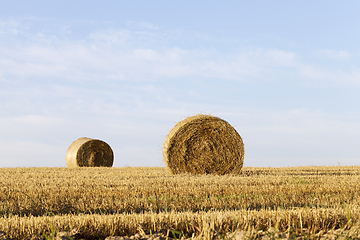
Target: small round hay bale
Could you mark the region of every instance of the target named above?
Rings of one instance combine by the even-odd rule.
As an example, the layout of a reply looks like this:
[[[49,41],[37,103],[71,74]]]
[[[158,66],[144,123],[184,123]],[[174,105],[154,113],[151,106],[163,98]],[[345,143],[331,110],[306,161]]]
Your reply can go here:
[[[112,167],[114,159],[114,155],[112,149],[108,144],[103,141],[84,137],[78,139],[72,143],[68,149],[66,156],[66,162],[68,167]]]
[[[163,150],[164,162],[173,174],[183,173],[204,174],[236,174],[240,172],[243,165],[244,155],[244,145],[241,137],[233,127],[227,122],[217,117],[200,114],[185,119],[177,124],[169,133],[165,141]]]

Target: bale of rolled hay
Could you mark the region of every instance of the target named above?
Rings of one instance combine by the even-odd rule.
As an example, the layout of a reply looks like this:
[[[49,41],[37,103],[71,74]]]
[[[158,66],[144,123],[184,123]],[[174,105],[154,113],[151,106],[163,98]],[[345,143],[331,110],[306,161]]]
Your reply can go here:
[[[167,166],[173,174],[185,173],[200,174],[238,174],[243,166],[244,156],[244,145],[241,137],[235,129],[226,121],[214,116],[199,114],[185,119],[176,124],[174,128],[169,133],[164,143],[163,156]]]
[[[114,155],[112,150],[110,146],[105,142],[100,140],[83,137],[78,139],[72,143],[68,149],[66,156],[66,162],[68,167],[112,167],[114,159]]]

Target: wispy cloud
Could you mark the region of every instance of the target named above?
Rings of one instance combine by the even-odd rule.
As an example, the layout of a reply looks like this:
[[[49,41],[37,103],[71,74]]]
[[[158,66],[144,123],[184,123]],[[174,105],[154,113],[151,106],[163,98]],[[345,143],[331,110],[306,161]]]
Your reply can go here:
[[[325,165],[332,165],[337,164],[336,159],[344,164],[352,165],[356,163],[355,159],[358,155],[358,151],[356,145],[359,138],[360,140],[360,125],[358,121],[360,117],[359,113],[339,115],[316,110],[304,109],[293,109],[286,111],[248,110],[243,110],[243,112],[236,117],[230,115],[226,118],[238,123],[237,129],[244,139],[246,150],[246,166],[260,166],[257,164],[267,162],[269,166]]]
[[[19,22],[14,20],[1,21],[0,19],[0,33],[1,35],[10,34],[15,34],[15,35],[19,33]]]
[[[317,50],[315,53],[319,56],[322,56],[330,59],[337,60],[348,60],[351,56],[349,52],[348,51],[340,50],[322,49],[321,50]]]
[[[130,21],[126,21],[126,25],[131,28],[147,29],[150,30],[157,30],[161,27],[160,26],[147,22],[140,22]]]
[[[355,140],[360,138],[359,116],[348,113],[329,113],[314,110],[311,105],[300,108],[291,106],[286,109],[267,108],[250,103],[253,99],[239,96],[257,92],[251,89],[264,85],[273,87],[260,93],[256,97],[259,102],[275,100],[277,92],[285,83],[294,87],[306,85],[310,88],[334,86],[356,87],[360,85],[360,68],[332,68],[321,62],[315,63],[306,62],[300,52],[273,48],[239,46],[233,53],[225,53],[215,47],[209,48],[196,48],[178,44],[182,37],[186,38],[186,33],[166,30],[152,24],[128,22],[125,27],[117,28],[102,25],[80,33],[73,31],[72,25],[52,22],[47,26],[42,20],[0,20],[0,109],[1,151],[7,162],[17,158],[18,164],[26,165],[23,159],[29,157],[35,164],[37,155],[42,165],[47,164],[45,159],[52,158],[64,165],[64,155],[69,144],[78,138],[85,136],[103,139],[113,147],[116,153],[116,166],[132,165],[161,165],[161,146],[168,131],[182,118],[199,112],[210,113],[224,118],[237,127],[245,142],[247,165],[258,159],[288,158],[296,153],[295,159],[310,159],[343,156],[354,160]],[[321,56],[345,60],[351,58],[345,51],[319,50]],[[12,156],[12,152],[19,148],[23,150]],[[206,41],[212,41],[218,36],[212,36]],[[337,151],[339,144],[343,152]],[[205,38],[199,33],[200,41]],[[227,98],[224,105],[221,98]],[[354,141],[350,145],[348,138]]]
[[[315,87],[325,88],[330,87],[337,86],[350,87],[348,86],[359,87],[360,85],[360,68],[351,68],[346,70],[340,69],[336,69],[328,67],[309,65],[303,65],[300,70],[301,73],[304,78],[304,81],[308,86]]]
[[[63,31],[64,26],[58,25],[60,35],[56,35],[56,30],[43,26],[39,30],[31,31],[27,28],[18,27],[25,24],[19,20],[9,20],[0,24],[0,31],[9,33],[10,35],[22,34],[28,37],[14,45],[6,36],[0,41],[0,79],[7,79],[60,79],[64,81],[90,82],[95,81],[149,81],[168,80],[180,78],[208,78],[239,81],[287,81],[287,79],[296,79],[300,85],[304,83],[309,85],[314,82],[323,86],[327,86],[326,82],[349,85],[359,85],[359,75],[360,69],[355,67],[348,70],[303,62],[300,53],[278,49],[250,48],[237,51],[230,55],[219,52],[215,49],[189,49],[177,46],[177,42],[171,42],[171,31],[162,30],[156,27],[149,27],[144,23],[138,23],[144,28],[140,30],[126,29],[116,29],[107,27],[83,34],[81,38],[72,39],[71,31]],[[325,49],[317,51],[317,54],[330,58],[345,60],[350,58],[349,52]],[[34,21],[31,25],[35,25],[38,20]]]
[[[34,141],[13,141],[9,140],[5,141],[0,140],[1,163],[1,167],[37,167],[41,166],[54,167],[65,166],[65,160],[66,149],[62,148],[61,146],[57,146],[52,143],[41,143]]]

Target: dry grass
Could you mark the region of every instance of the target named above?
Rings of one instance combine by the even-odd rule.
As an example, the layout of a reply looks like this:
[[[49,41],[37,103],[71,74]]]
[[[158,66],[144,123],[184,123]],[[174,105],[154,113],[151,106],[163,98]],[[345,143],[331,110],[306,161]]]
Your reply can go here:
[[[208,174],[227,174],[231,173],[235,174],[240,173],[242,167],[244,158],[244,145],[242,139],[235,129],[227,122],[217,117],[200,114],[185,119],[178,123],[170,132],[165,140],[163,153],[164,157],[164,161],[172,173],[176,174],[183,173]]]
[[[194,235],[203,237],[203,239],[212,239],[217,235],[225,236],[228,232],[233,232],[238,229],[244,229],[249,231],[257,229],[254,233],[259,230],[266,230],[273,227],[279,231],[286,232],[296,235],[302,235],[309,236],[314,235],[321,230],[324,232],[343,226],[343,230],[354,229],[358,229],[352,236],[360,237],[360,226],[356,224],[349,224],[348,215],[350,214],[353,220],[359,221],[360,217],[360,210],[357,206],[345,209],[308,209],[286,210],[234,211],[188,212],[148,213],[141,214],[87,215],[73,215],[30,217],[13,217],[0,219],[0,225],[4,231],[8,233],[8,236],[18,239],[25,239],[31,236],[54,232],[66,231],[77,229],[81,234],[81,238],[92,239],[103,239],[108,236],[116,236],[133,235],[136,233],[148,234],[150,232],[161,231],[166,232],[167,229],[173,229],[181,232],[188,236]]]
[[[80,228],[84,237],[92,235],[101,238],[105,235],[121,234],[162,229],[175,229],[185,233],[208,236],[238,229],[265,229],[271,226],[276,226],[283,231],[306,232],[313,234],[321,230],[344,227],[349,228],[360,223],[360,167],[308,167],[286,168],[250,168],[244,167],[240,175],[197,175],[185,174],[173,175],[163,168],[0,168],[0,228],[19,239],[32,234],[42,234],[50,231],[50,227],[57,231]]]

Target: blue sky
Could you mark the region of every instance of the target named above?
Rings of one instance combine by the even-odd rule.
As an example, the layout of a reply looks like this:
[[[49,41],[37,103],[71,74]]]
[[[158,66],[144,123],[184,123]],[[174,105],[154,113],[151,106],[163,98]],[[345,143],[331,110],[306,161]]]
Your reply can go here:
[[[245,166],[274,167],[321,165],[358,165],[360,161],[360,2],[356,1],[252,1],[81,1],[13,1],[0,1],[0,167],[17,167],[66,166],[65,157],[68,148],[73,141],[83,136],[103,140],[111,146],[115,154],[114,166],[164,166],[161,149],[166,136],[176,122],[198,113],[212,114],[229,122],[241,135],[245,144]]]

